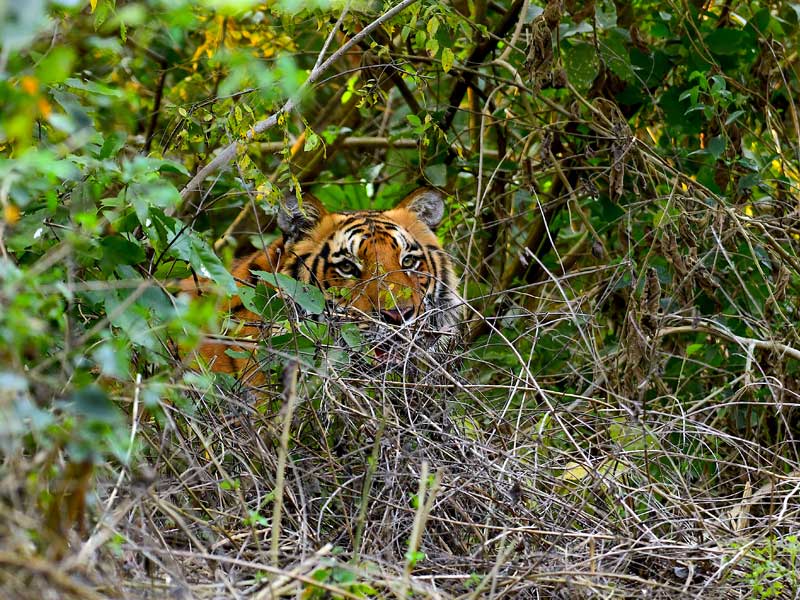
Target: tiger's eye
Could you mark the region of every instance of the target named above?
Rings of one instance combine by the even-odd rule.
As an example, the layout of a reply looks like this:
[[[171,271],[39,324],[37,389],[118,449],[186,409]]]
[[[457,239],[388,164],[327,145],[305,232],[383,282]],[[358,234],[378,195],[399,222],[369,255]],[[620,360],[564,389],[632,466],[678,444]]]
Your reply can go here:
[[[401,259],[401,267],[404,269],[414,270],[414,269],[418,268],[421,262],[420,258],[417,256],[411,255],[407,255]]]
[[[352,261],[346,260],[341,262],[336,265],[336,269],[344,276],[353,276],[357,273],[358,269],[356,265]]]

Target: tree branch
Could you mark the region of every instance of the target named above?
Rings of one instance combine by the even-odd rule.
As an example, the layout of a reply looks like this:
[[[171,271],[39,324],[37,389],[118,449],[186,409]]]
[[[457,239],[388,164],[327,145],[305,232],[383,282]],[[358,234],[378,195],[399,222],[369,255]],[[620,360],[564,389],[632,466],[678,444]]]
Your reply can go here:
[[[800,350],[794,348],[780,342],[769,340],[763,340],[739,336],[722,329],[708,321],[704,321],[697,324],[677,326],[659,329],[656,334],[657,337],[665,337],[671,335],[686,333],[704,333],[730,341],[744,347],[751,346],[762,349],[769,350],[788,356],[796,360],[800,360]]]
[[[185,199],[189,194],[200,189],[200,185],[210,174],[227,165],[233,160],[244,142],[250,141],[256,136],[276,125],[280,116],[293,111],[303,94],[330,66],[382,24],[418,0],[404,0],[366,26],[324,61],[317,60],[317,64],[293,97],[289,98],[277,112],[265,119],[256,123],[247,133],[242,140],[237,140],[224,147],[221,151],[192,178],[181,191],[181,198]]]
[[[419,147],[420,140],[412,138],[403,138],[393,139],[383,136],[351,136],[342,139],[338,142],[342,147],[351,148],[365,148],[370,149],[383,148],[406,149],[415,149]],[[266,153],[282,151],[284,147],[284,142],[277,141],[275,142],[263,142],[258,145],[259,150]],[[496,160],[500,155],[499,150],[483,150],[483,155]]]

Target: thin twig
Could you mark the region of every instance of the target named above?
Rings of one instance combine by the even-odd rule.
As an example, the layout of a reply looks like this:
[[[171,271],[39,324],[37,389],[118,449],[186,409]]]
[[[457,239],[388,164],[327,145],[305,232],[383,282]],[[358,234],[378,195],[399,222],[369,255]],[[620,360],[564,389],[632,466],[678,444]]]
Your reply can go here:
[[[280,441],[280,450],[278,456],[278,461],[274,494],[274,501],[271,534],[271,560],[274,567],[279,567],[279,551],[285,476],[291,430],[292,421],[297,400],[297,381],[300,364],[296,361],[292,361],[286,366],[283,377],[284,393],[284,403],[283,426]]]

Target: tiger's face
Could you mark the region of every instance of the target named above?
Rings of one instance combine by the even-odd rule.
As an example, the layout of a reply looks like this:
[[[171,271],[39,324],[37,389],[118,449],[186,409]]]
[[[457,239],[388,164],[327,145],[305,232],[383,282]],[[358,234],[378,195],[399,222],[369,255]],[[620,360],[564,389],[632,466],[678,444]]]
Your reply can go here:
[[[434,232],[445,211],[442,194],[433,188],[421,188],[411,193],[393,208],[386,211],[360,211],[349,213],[330,213],[312,196],[304,194],[301,207],[295,198],[289,198],[280,213],[278,223],[284,235],[278,263],[279,272],[320,287],[336,313],[356,323],[374,345],[376,357],[394,361],[402,360],[402,347],[408,352],[415,344],[429,347],[441,338],[453,333],[459,319],[460,298],[455,290],[455,279],[450,258],[442,249]]]
[[[356,323],[361,331],[366,354],[387,365],[396,365],[423,355],[419,350],[444,349],[461,320],[463,303],[456,291],[456,280],[450,257],[442,250],[434,231],[445,213],[442,194],[433,188],[419,188],[388,211],[328,212],[319,201],[305,194],[301,206],[295,198],[287,198],[279,213],[277,222],[284,236],[262,251],[256,252],[234,264],[233,274],[243,285],[256,286],[261,280],[254,271],[277,272],[320,288],[326,295],[327,309],[323,319]],[[265,334],[260,315],[249,310],[239,294],[228,299],[223,305],[234,327],[202,342],[197,352],[212,370],[238,374],[247,385],[257,387],[266,383],[254,342]],[[181,281],[181,290],[194,295],[203,295],[206,281],[191,277]],[[235,350],[237,355],[228,354],[229,349]]]

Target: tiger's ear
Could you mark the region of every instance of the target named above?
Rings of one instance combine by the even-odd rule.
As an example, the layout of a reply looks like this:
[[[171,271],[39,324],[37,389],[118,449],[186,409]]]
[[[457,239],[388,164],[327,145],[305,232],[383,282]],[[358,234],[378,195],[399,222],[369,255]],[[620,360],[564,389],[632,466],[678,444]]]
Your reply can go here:
[[[399,203],[395,208],[403,208],[413,213],[426,225],[432,230],[435,230],[441,221],[444,215],[444,196],[441,191],[431,187],[422,187],[412,192]]]
[[[320,201],[310,194],[302,194],[302,204],[294,194],[287,194],[278,210],[277,223],[287,242],[293,242],[310,233],[323,216],[328,213]]]

